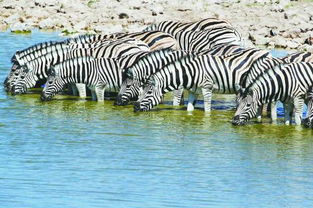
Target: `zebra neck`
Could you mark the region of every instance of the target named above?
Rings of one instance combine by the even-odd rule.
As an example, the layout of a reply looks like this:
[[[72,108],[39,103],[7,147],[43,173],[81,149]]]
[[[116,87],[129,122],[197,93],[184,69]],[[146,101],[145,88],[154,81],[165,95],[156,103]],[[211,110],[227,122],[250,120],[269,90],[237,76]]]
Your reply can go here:
[[[284,78],[280,76],[281,75],[274,70],[270,70],[270,71],[262,75],[251,87],[251,88],[256,95],[259,101],[264,104],[267,103],[280,100],[282,101],[286,100],[289,96],[288,94],[288,90],[285,89]]]

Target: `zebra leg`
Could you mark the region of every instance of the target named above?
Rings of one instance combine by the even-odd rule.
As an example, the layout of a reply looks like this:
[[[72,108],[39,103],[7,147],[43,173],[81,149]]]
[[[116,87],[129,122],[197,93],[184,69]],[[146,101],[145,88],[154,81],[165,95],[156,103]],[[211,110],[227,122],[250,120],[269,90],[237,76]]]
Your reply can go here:
[[[189,91],[188,99],[187,110],[188,111],[193,111],[194,109],[195,102],[197,98],[197,93],[196,95],[193,91]]]
[[[294,101],[294,105],[295,121],[296,125],[301,125],[302,117],[303,107],[304,103],[304,99],[299,98],[295,98]]]
[[[258,108],[257,113],[257,115],[256,116],[258,121],[261,121],[262,117],[262,114],[264,105],[262,105]]]
[[[103,102],[104,100],[104,95],[105,87],[103,86],[96,86],[95,89],[95,93],[97,97],[97,101],[99,102]]]
[[[291,124],[291,120],[292,114],[291,116],[292,108],[293,104],[290,102],[288,103],[284,103],[284,113],[285,121],[285,125],[289,125]]]
[[[76,84],[71,84],[72,94],[72,95],[77,96],[78,96],[78,90]]]
[[[277,119],[277,102],[271,102],[270,105],[271,109],[270,107],[271,111],[271,118],[272,122],[275,122]]]
[[[204,101],[204,111],[206,112],[210,112],[211,110],[212,94],[212,89],[206,88],[202,88],[202,90]]]
[[[86,85],[81,83],[77,83],[74,85],[76,85],[79,97],[84,98],[86,98]]]
[[[88,87],[91,91],[91,93],[92,101],[96,101],[97,100],[97,96],[95,91],[95,87],[88,86],[90,87]]]
[[[184,88],[180,88],[177,90],[173,91],[173,106],[179,106],[182,102],[183,104],[183,92]]]

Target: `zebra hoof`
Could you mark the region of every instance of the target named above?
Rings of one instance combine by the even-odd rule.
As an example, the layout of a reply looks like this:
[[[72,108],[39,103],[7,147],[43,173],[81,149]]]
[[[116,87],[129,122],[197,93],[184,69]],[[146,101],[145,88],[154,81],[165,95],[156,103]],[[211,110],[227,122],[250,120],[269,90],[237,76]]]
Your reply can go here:
[[[188,103],[187,107],[187,111],[190,111],[188,112],[193,111],[194,111],[194,105],[193,105],[190,103]]]

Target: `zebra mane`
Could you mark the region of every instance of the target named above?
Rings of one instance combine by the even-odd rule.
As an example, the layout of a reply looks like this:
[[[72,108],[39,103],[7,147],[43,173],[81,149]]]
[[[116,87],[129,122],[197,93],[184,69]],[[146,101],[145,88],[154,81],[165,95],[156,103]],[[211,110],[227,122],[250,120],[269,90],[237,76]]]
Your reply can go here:
[[[11,58],[11,63],[16,64],[18,64],[17,57],[16,59],[16,54],[14,54]],[[18,52],[18,51],[17,50],[17,52]]]
[[[104,41],[108,39],[112,39],[117,38],[124,35],[124,33],[114,33],[110,34],[86,34],[80,35],[76,37],[72,38],[70,38],[66,41],[69,43],[89,43],[99,41]]]

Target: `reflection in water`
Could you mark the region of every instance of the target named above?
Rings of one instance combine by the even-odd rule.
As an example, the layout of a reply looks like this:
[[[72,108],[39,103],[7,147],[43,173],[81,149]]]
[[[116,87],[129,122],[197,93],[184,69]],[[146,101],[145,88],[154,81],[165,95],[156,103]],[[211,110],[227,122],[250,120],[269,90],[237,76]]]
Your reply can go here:
[[[133,113],[133,106],[113,106],[113,101],[107,101],[103,104],[70,96],[59,95],[51,102],[39,102],[39,92],[14,97],[7,94],[1,88],[0,93],[0,204],[4,207],[136,207],[198,207],[310,207],[313,182],[313,151],[312,130],[283,125],[282,117],[276,125],[271,125],[269,119],[263,119],[261,123],[253,122],[249,125],[241,127],[233,127],[230,122],[234,112],[234,102],[232,96],[214,95],[213,110],[208,116],[204,113],[200,101],[197,109],[191,113],[187,113],[185,105],[174,108],[167,103],[171,99],[169,94],[166,104],[158,106],[157,110],[140,113]],[[15,50],[45,39],[59,38],[54,34],[36,33],[31,36],[18,36],[7,33],[0,33],[0,80],[3,80],[10,65],[10,56]]]

